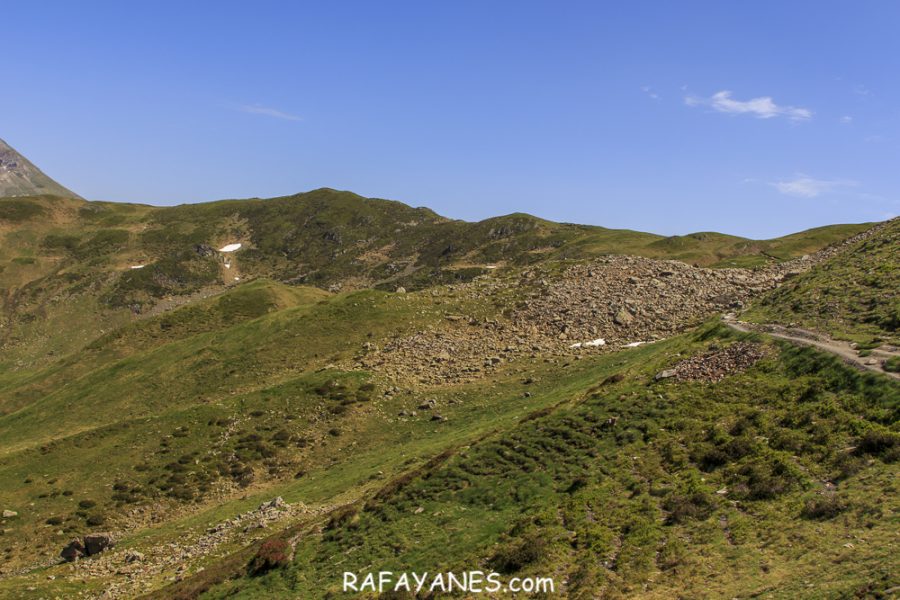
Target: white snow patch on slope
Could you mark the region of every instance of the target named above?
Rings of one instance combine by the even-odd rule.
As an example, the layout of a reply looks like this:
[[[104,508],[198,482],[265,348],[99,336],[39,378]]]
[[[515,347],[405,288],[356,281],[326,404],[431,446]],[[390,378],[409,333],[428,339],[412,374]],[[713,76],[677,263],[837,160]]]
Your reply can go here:
[[[597,347],[606,345],[606,341],[602,338],[597,339],[585,342],[580,342],[570,345],[569,348],[575,349],[585,347]]]

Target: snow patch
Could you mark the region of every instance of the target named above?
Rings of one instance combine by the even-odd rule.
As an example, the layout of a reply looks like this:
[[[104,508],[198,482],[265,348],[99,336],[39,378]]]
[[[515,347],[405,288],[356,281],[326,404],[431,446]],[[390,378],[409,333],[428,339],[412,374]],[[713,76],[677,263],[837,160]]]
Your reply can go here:
[[[574,349],[585,347],[597,347],[606,345],[605,339],[601,338],[597,338],[597,339],[585,342],[580,342],[570,345],[569,348]]]
[[[145,265],[134,265],[130,266],[130,269],[134,270],[137,269],[141,269],[145,267]]]
[[[242,247],[242,243],[230,243],[219,249],[219,252],[228,253],[236,251]]]

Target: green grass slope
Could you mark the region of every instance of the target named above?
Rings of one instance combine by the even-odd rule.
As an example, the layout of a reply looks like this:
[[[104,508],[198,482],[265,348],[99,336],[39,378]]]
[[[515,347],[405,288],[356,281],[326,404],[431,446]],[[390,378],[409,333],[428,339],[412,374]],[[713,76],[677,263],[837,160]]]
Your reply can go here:
[[[859,242],[853,247],[807,272],[792,279],[763,299],[747,314],[750,319],[761,322],[796,323],[802,326],[827,332],[838,337],[869,343],[882,341],[900,344],[900,250],[900,220],[894,219],[875,235]]]
[[[465,438],[407,472],[368,491],[321,520],[277,535],[297,542],[293,561],[260,576],[245,575],[253,557],[252,550],[152,595],[159,598],[327,598],[339,593],[343,572],[496,570],[506,576],[554,576],[560,595],[573,598],[616,597],[719,597],[830,598],[881,593],[898,584],[891,540],[897,525],[896,462],[900,455],[900,436],[896,431],[900,394],[897,383],[852,371],[835,360],[810,350],[777,344],[757,366],[716,383],[654,381],[653,373],[681,359],[733,343],[738,334],[708,327],[694,334],[557,373],[543,408],[475,437]]]
[[[293,525],[301,536],[295,562],[263,577],[246,577],[246,543],[269,533],[256,530],[184,565],[207,574],[184,583],[213,596],[320,597],[336,573],[336,558],[359,546],[349,564],[438,568],[480,564],[513,573],[551,572],[575,598],[598,589],[614,594],[696,595],[704,581],[723,594],[739,595],[768,587],[804,592],[786,579],[787,568],[810,572],[816,560],[836,563],[829,593],[885,584],[885,554],[879,549],[892,516],[872,506],[890,506],[896,442],[897,385],[851,372],[813,352],[771,346],[767,360],[718,384],[653,382],[652,374],[689,356],[733,343],[737,335],[713,328],[627,352],[571,359],[520,356],[472,383],[401,389],[381,374],[360,370],[358,361],[374,345],[441,325],[449,315],[467,314],[483,322],[497,318],[516,297],[465,298],[442,286],[407,294],[387,292],[402,284],[412,290],[473,277],[488,270],[609,253],[641,254],[711,264],[756,263],[796,256],[860,229],[839,225],[762,243],[711,233],[669,238],[636,232],[548,222],[520,213],[475,223],[447,220],[427,210],[328,189],[295,196],[159,208],[46,197],[0,199],[0,290],[3,301],[0,366],[0,509],[19,513],[0,522],[0,597],[40,597],[98,592],[116,579],[115,574],[85,574],[50,565],[64,543],[76,535],[112,529],[122,534],[121,546],[146,552],[202,534],[210,527],[277,495],[313,508]],[[852,555],[827,553],[812,542],[813,532],[830,543],[850,534],[869,541]],[[146,583],[167,598],[183,593],[165,586],[176,573],[164,570]],[[245,247],[227,259],[210,250],[238,240]],[[445,420],[418,406],[434,400]],[[872,267],[851,261],[844,277]],[[540,551],[523,562],[519,550],[526,546]],[[819,500],[834,514],[820,519]]]
[[[598,589],[625,596],[648,590],[662,597],[709,588],[736,595],[769,587],[803,595],[787,576],[789,568],[809,574],[817,562],[833,561],[833,576],[807,594],[885,586],[891,560],[884,552],[896,458],[897,384],[853,372],[817,353],[776,346],[755,368],[716,384],[655,382],[652,374],[681,360],[732,344],[738,335],[714,328],[626,352],[570,360],[522,358],[502,365],[495,376],[468,384],[388,392],[391,385],[369,372],[340,369],[375,343],[427,328],[458,312],[494,319],[503,307],[490,303],[463,307],[451,294],[392,294],[373,290],[336,294],[259,280],[100,336],[80,353],[0,385],[0,506],[20,513],[2,524],[4,567],[11,570],[51,560],[71,536],[109,529],[126,532],[121,546],[149,553],[159,545],[184,540],[275,495],[323,509],[298,523],[301,539],[294,563],[268,576],[244,578],[247,549],[224,561],[214,555],[189,564],[206,569],[186,586],[245,597],[319,597],[338,581],[335,558],[358,546],[348,566],[460,568],[466,565],[493,566],[509,573],[552,573],[576,597]],[[69,576],[65,567],[50,567],[0,581],[0,596],[29,597],[97,591],[116,578]],[[434,399],[446,421],[433,421],[427,411],[408,417],[425,398]],[[539,554],[522,562],[517,549],[545,539]],[[843,548],[847,534],[855,537],[855,553]],[[237,551],[246,536],[217,551]],[[151,586],[163,587],[171,573],[162,573]],[[160,597],[179,597],[180,592],[164,588]],[[350,504],[338,517],[326,512]],[[154,519],[135,522],[134,511]]]

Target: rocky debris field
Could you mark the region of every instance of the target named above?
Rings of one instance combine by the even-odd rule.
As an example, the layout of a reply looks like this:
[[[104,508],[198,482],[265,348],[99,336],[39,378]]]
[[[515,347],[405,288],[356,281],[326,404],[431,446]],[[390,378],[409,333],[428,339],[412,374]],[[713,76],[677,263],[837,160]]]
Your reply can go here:
[[[288,504],[280,497],[261,504],[255,509],[218,523],[197,537],[187,536],[178,541],[158,545],[140,552],[133,549],[114,550],[109,548],[95,556],[76,560],[68,567],[72,570],[65,578],[77,581],[87,581],[91,579],[113,579],[98,598],[107,599],[131,598],[152,587],[161,579],[175,581],[187,575],[189,567],[198,559],[212,554],[224,544],[238,540],[243,544],[270,534],[269,527],[277,523],[286,523],[302,515],[315,513],[320,511],[310,511],[303,503]]]
[[[742,307],[748,299],[772,288],[784,277],[784,269],[753,270],[696,268],[683,263],[624,256],[613,256],[573,265],[555,274],[541,267],[524,270],[517,279],[482,278],[470,283],[452,286],[452,293],[465,302],[506,306],[495,319],[482,320],[466,315],[449,315],[442,324],[407,337],[391,340],[381,347],[371,346],[355,367],[386,373],[392,379],[428,385],[465,382],[489,374],[507,361],[524,356],[565,355],[616,350],[640,342],[652,341],[672,336],[718,312]]]
[[[445,322],[408,336],[388,341],[381,346],[368,344],[363,355],[352,367],[380,372],[392,380],[409,384],[432,385],[452,384],[480,379],[508,361],[522,356],[575,355],[590,352],[607,352],[676,335],[717,313],[742,309],[747,302],[878,232],[885,224],[881,224],[811,255],[757,269],[712,269],[695,267],[682,262],[627,256],[609,256],[577,263],[560,270],[557,263],[528,268],[511,277],[482,276],[471,282],[445,288],[463,305],[503,306],[496,318],[482,320],[466,314],[447,314]]]
[[[656,375],[656,380],[671,379],[683,382],[691,381],[718,382],[726,377],[745,370],[752,366],[766,355],[766,348],[760,344],[745,342],[736,342],[724,348],[711,348],[709,352],[691,357],[676,364],[673,368],[662,371]]]

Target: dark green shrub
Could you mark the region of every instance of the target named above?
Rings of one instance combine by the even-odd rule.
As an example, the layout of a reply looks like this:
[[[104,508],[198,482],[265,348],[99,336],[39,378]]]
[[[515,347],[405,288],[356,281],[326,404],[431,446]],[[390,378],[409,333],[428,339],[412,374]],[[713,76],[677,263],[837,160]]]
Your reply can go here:
[[[708,494],[698,491],[686,494],[671,494],[663,504],[663,507],[669,514],[666,522],[670,524],[682,522],[693,519],[697,519],[701,520],[707,518],[712,512],[714,505]]]
[[[518,572],[524,568],[537,562],[542,558],[546,550],[546,542],[543,538],[533,534],[523,539],[514,541],[500,548],[489,560],[490,567],[501,574],[512,574]]]
[[[331,531],[347,527],[355,526],[358,522],[359,518],[359,507],[354,504],[341,507],[332,512],[325,526],[325,531]]]
[[[822,496],[821,495],[807,500],[804,505],[800,515],[804,518],[814,520],[827,520],[835,517],[846,509],[845,503],[834,495]]]
[[[860,439],[857,445],[856,453],[877,456],[891,460],[896,460],[900,443],[900,435],[887,431],[867,430]]]
[[[86,524],[91,527],[98,527],[103,525],[107,522],[104,516],[99,514],[89,515],[86,520]]]

